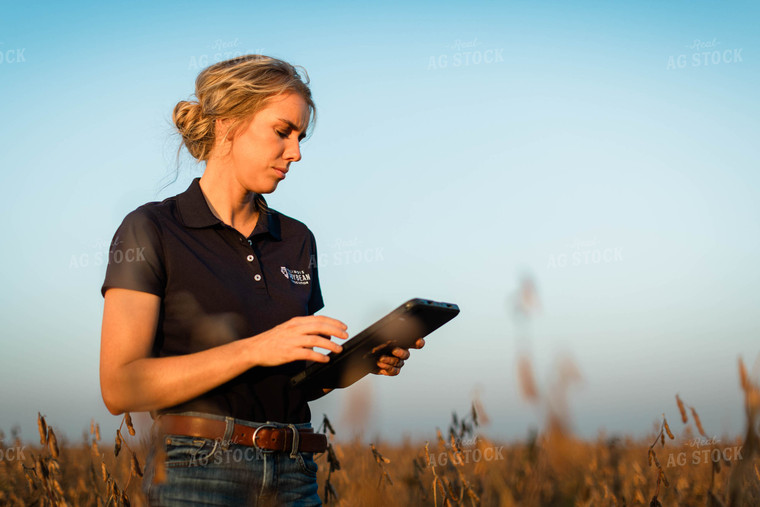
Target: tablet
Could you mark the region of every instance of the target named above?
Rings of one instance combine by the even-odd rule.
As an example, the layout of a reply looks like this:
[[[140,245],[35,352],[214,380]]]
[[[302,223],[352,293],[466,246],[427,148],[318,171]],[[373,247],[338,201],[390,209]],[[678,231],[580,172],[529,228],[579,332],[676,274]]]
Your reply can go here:
[[[381,355],[389,355],[393,347],[411,348],[418,339],[426,336],[454,318],[460,311],[456,304],[439,302],[425,299],[416,298],[408,301],[343,344],[343,349],[341,353],[332,352],[328,354],[330,361],[326,363],[312,363],[304,370],[291,378],[291,385],[295,386],[308,385],[312,387],[328,388],[345,387],[377,369],[376,362]]]

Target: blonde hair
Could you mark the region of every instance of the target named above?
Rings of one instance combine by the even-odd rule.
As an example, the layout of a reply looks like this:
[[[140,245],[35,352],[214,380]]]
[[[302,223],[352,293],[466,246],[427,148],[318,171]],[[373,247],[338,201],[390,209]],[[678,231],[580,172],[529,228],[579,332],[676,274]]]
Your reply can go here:
[[[310,113],[304,131],[312,129],[316,119],[316,108],[311,96],[308,75],[303,67],[297,67],[278,59],[263,55],[251,54],[213,64],[200,72],[195,83],[195,100],[177,102],[173,111],[172,120],[182,138],[182,143],[177,153],[184,146],[197,161],[207,161],[216,141],[215,120],[219,118],[228,118],[234,121],[225,134],[233,139],[239,128],[256,113],[265,107],[268,99],[281,94],[291,92],[299,93],[307,104]],[[303,79],[298,70],[303,72]]]

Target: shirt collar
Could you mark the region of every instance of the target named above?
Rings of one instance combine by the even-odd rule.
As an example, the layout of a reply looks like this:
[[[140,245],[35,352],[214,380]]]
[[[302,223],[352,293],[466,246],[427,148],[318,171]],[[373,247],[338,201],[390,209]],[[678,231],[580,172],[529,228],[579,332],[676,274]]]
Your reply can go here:
[[[177,195],[177,205],[181,222],[187,227],[198,228],[209,227],[217,224],[222,223],[211,211],[202,192],[200,185],[200,177],[195,177],[186,191]],[[279,214],[274,210],[268,208],[268,212],[264,216],[260,218],[251,234],[251,237],[261,234],[269,233],[276,240],[281,240],[281,232]]]

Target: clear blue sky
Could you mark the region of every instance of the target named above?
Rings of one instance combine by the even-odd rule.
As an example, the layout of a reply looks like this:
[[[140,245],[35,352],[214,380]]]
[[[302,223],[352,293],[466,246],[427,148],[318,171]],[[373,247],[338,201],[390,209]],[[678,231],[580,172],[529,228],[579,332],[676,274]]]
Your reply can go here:
[[[462,315],[434,335],[397,378],[372,378],[351,389],[371,397],[368,434],[392,439],[403,432],[422,437],[447,424],[452,410],[465,411],[477,390],[491,418],[490,435],[518,439],[541,422],[542,412],[520,400],[515,367],[520,333],[528,334],[540,387],[550,384],[557,358],[570,353],[585,380],[568,398],[576,431],[591,438],[601,430],[642,436],[663,412],[676,420],[675,392],[697,408],[709,433],[744,430],[736,364],[739,355],[751,366],[758,356],[760,329],[760,185],[759,4],[700,0],[665,2],[225,2],[171,2],[4,4],[0,21],[0,152],[3,198],[0,394],[0,427],[7,432],[17,422],[32,439],[38,410],[74,440],[94,416],[106,430],[118,424],[99,399],[98,362],[105,252],[118,224],[136,206],[182,192],[203,169],[183,155],[178,181],[161,190],[173,177],[178,139],[170,128],[172,106],[193,94],[194,79],[202,67],[228,57],[259,51],[307,68],[318,110],[316,130],[303,147],[303,159],[268,200],[275,209],[306,222],[316,235],[323,264],[320,275],[327,306],[321,313],[343,319],[355,333],[411,296],[458,302]],[[521,332],[514,321],[510,300],[524,271],[535,278],[543,308]],[[315,420],[325,412],[346,429],[350,390],[312,404]]]

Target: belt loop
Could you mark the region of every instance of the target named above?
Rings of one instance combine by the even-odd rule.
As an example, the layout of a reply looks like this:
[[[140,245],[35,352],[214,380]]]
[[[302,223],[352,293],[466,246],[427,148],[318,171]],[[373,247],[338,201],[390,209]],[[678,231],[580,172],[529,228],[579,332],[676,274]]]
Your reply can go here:
[[[222,447],[225,451],[228,450],[234,431],[234,427],[235,425],[233,417],[226,416],[225,419],[226,423],[226,427],[224,435],[222,442]]]
[[[300,436],[299,432],[294,424],[288,424],[288,428],[292,429],[293,435],[292,447],[291,451],[290,458],[296,459],[300,442]]]

